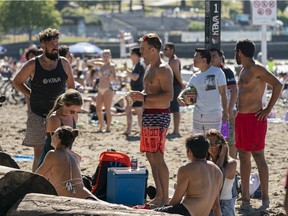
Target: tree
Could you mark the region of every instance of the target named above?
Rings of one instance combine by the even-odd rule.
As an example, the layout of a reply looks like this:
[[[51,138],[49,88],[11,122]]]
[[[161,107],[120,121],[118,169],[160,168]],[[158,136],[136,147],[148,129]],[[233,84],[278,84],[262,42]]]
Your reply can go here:
[[[35,0],[23,1],[17,1],[4,1],[0,2],[0,26],[2,26],[5,33],[7,33],[12,30],[22,30],[28,33],[30,42],[32,39],[32,34],[33,30],[40,28],[45,28],[49,27],[54,28],[58,27],[62,21],[60,14],[55,8],[55,4],[56,4],[55,0],[51,0],[39,1]]]
[[[288,6],[288,2],[286,1],[277,1],[277,7],[281,12],[282,14]]]

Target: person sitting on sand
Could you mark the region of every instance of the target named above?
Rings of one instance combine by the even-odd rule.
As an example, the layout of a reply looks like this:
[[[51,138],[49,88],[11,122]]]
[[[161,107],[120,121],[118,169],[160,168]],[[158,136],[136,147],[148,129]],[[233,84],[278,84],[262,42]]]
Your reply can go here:
[[[184,165],[179,168],[177,176],[177,184],[175,192],[172,198],[169,202],[169,206],[166,206],[154,209],[156,211],[164,212],[183,215],[209,215],[210,209],[214,206],[213,211],[214,215],[221,215],[221,211],[219,201],[219,194],[222,187],[223,177],[220,169],[212,162],[205,159],[209,148],[209,142],[204,135],[197,134],[199,135],[191,134],[186,140],[187,158],[192,161]]]
[[[207,140],[208,138],[210,142],[210,146],[208,152],[208,159],[215,163],[221,170],[223,174],[223,185],[220,196],[220,203],[222,214],[225,215],[234,216],[235,214],[234,210],[235,202],[237,196],[237,192],[233,194],[233,187],[235,179],[236,170],[237,164],[236,160],[235,160],[228,155],[228,147],[227,142],[223,136],[218,130],[214,129],[210,129],[206,134]]]
[[[38,167],[42,164],[44,158],[48,151],[54,149],[51,145],[51,133],[57,129],[59,127],[65,125],[73,127],[71,128],[76,128],[76,124],[78,119],[78,115],[77,113],[81,108],[83,101],[81,95],[78,91],[73,89],[69,89],[68,91],[60,95],[56,100],[53,107],[50,111],[47,117],[46,122],[46,135],[45,144],[40,156],[37,168]]]
[[[52,141],[51,145],[56,149],[54,150],[50,150],[45,157],[43,162],[41,166],[36,170],[36,173],[42,175],[48,179],[52,183],[56,190],[59,196],[65,196],[79,198],[99,200],[87,189],[86,189],[83,183],[80,166],[81,157],[69,149],[72,145],[75,139],[78,135],[79,131],[68,126],[61,126],[55,130],[52,134]]]

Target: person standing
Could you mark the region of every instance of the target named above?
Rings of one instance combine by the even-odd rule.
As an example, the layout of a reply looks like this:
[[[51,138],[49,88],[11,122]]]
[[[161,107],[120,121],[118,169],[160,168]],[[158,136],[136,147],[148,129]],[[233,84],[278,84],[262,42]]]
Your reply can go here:
[[[47,28],[39,33],[39,41],[43,50],[43,54],[32,59],[25,64],[16,75],[13,81],[13,86],[30,98],[30,105],[31,109],[28,115],[26,135],[23,141],[23,145],[33,147],[34,149],[34,158],[32,171],[35,171],[41,153],[44,145],[46,132],[45,121],[47,115],[52,108],[57,97],[61,94],[65,92],[66,88],[74,88],[74,80],[70,64],[65,58],[59,56],[58,52],[59,44],[59,38],[60,32],[56,29]],[[31,80],[31,89],[24,83],[29,77]]]
[[[127,75],[131,80],[130,84],[132,92],[133,91],[143,91],[144,87],[143,83],[143,79],[145,71],[145,65],[141,60],[141,56],[140,47],[133,47],[130,53],[130,57],[133,63],[133,69],[132,71],[128,70],[127,66],[128,65],[124,64],[124,70],[126,71]],[[132,121],[132,108],[134,108],[136,112],[138,119],[139,130],[141,127],[142,120],[143,106],[143,102],[139,101],[135,101],[132,105],[133,106],[126,106],[127,126],[126,131],[122,134],[126,135],[130,135],[131,133]]]
[[[221,50],[215,48],[211,48],[213,49],[210,49],[211,57],[211,64],[212,66],[221,68],[225,75],[227,84],[227,88],[226,90],[228,103],[229,125],[229,138],[227,139],[229,150],[229,154],[232,158],[236,159],[235,137],[234,128],[235,123],[236,105],[238,89],[236,82],[235,76],[233,72],[229,67],[225,66],[225,59],[224,52]]]
[[[96,98],[96,107],[97,115],[99,119],[100,127],[98,131],[99,132],[111,132],[111,123],[112,119],[111,112],[111,107],[114,94],[114,92],[112,88],[111,87],[111,81],[117,80],[116,79],[116,72],[115,65],[111,60],[112,57],[110,49],[104,49],[102,54],[102,58],[98,58],[89,60],[87,62],[88,67],[89,65],[93,67],[97,66],[101,68],[100,69],[98,73],[97,71],[97,77],[99,78],[98,91]],[[104,106],[107,119],[106,125],[106,129],[104,129],[104,117],[102,112],[102,108],[104,104]]]
[[[193,113],[193,124],[192,129],[193,133],[200,133],[204,134],[210,129],[216,129],[221,131],[222,121],[226,122],[229,120],[226,91],[227,86],[224,72],[219,68],[214,67],[210,65],[211,55],[209,51],[205,49],[200,48],[196,48],[194,58],[194,66],[200,69],[200,71],[193,74],[188,84],[188,88],[193,86],[197,91],[197,99]],[[178,95],[178,101],[180,105],[187,105],[184,101],[183,95],[186,90],[185,89]]]
[[[173,82],[174,97],[170,104],[170,111],[173,115],[173,128],[174,126],[173,132],[168,135],[176,136],[180,137],[179,125],[180,127],[180,118],[179,105],[177,99],[177,98],[181,91],[182,88],[183,90],[186,86],[183,84],[181,74],[181,64],[180,59],[176,56],[175,51],[175,46],[172,42],[167,42],[164,47],[164,49],[163,53],[169,60],[169,64],[173,72],[174,77]]]
[[[265,143],[265,137],[267,129],[267,116],[271,111],[279,96],[282,88],[281,82],[261,64],[254,61],[253,57],[255,53],[255,45],[253,41],[249,39],[241,39],[236,44],[234,51],[235,59],[238,65],[242,64],[238,84],[239,89],[237,105],[238,105],[238,111],[235,118],[235,131],[236,147],[239,153],[242,194],[241,200],[243,205],[250,205],[249,182],[251,170],[251,154],[254,159],[259,173],[262,192],[262,208],[269,208],[268,182],[269,182],[268,166],[266,162],[264,153]],[[272,94],[267,106],[263,107],[262,99],[267,83],[272,87]]]
[[[144,102],[144,108],[140,140],[140,152],[146,152],[146,156],[151,166],[153,178],[154,178],[156,189],[156,196],[150,203],[151,205],[160,206],[168,204],[169,171],[164,159],[164,148],[166,135],[170,122],[170,111],[169,113],[170,102],[173,98],[173,72],[170,66],[160,58],[160,52],[162,44],[161,40],[157,34],[153,33],[150,33],[143,36],[140,40],[141,43],[140,48],[142,56],[150,62],[146,69],[144,77],[144,91],[131,91],[128,96],[134,101],[140,101]]]

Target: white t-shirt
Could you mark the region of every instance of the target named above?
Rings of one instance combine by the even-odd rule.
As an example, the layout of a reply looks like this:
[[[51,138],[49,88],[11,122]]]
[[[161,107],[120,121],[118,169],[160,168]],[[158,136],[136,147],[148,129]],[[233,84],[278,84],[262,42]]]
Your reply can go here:
[[[197,92],[197,101],[195,105],[195,111],[200,112],[198,113],[205,114],[210,113],[215,111],[220,112],[222,111],[221,100],[221,96],[219,91],[219,87],[227,84],[225,75],[221,68],[210,66],[207,70],[202,72],[198,72],[192,75],[192,77],[190,78],[188,86],[193,86],[196,88]]]

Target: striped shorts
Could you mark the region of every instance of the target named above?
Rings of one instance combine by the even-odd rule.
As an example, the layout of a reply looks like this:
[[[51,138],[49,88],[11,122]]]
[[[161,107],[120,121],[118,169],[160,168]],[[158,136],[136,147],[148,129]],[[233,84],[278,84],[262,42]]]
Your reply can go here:
[[[164,153],[165,141],[166,136],[168,128],[170,124],[170,113],[168,109],[145,109],[143,113],[142,122],[140,141],[140,151],[143,152],[157,152],[159,149],[162,154]]]

